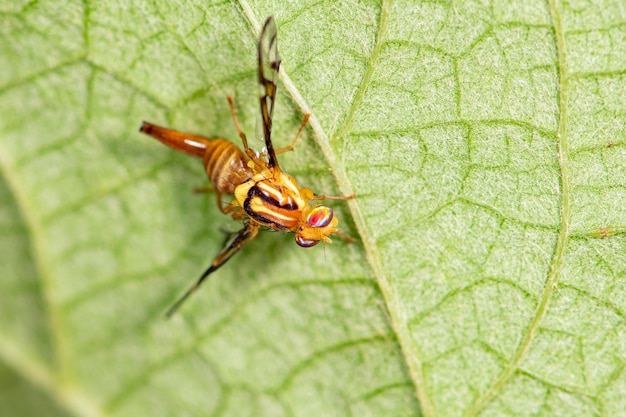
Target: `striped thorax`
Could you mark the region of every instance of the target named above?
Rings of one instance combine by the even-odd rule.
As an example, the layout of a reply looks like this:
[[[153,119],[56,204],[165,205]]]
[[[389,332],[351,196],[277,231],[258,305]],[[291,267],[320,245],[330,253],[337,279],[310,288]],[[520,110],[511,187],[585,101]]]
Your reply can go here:
[[[308,205],[302,196],[293,177],[282,172],[270,176],[270,171],[265,170],[239,186],[235,190],[235,197],[238,203],[245,211],[248,216],[261,225],[277,230],[289,231],[296,228],[304,210]]]

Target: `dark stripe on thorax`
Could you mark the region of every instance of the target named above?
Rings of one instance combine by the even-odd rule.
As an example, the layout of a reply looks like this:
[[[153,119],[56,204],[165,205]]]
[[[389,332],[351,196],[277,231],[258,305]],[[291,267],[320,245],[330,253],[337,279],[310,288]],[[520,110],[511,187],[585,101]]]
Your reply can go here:
[[[279,229],[288,230],[289,228],[274,221],[253,210],[251,206],[252,201],[256,198],[260,199],[270,207],[275,207],[280,210],[290,211],[294,211],[299,209],[296,203],[292,201],[282,205],[276,200],[263,192],[259,187],[255,185],[248,192],[248,196],[244,202],[243,208],[250,217],[262,224],[275,226]]]
[[[262,191],[261,188],[256,185],[249,190],[249,198],[258,197],[260,198],[269,205],[280,208],[281,209],[293,211],[298,209],[297,204],[293,201],[288,202],[282,205],[276,200],[267,194]]]

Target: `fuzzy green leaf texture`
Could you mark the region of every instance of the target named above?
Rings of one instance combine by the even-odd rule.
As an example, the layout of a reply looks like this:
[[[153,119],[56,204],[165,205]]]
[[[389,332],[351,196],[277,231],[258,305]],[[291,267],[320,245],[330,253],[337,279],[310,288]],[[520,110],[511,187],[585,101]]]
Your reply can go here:
[[[620,0],[262,1],[168,0],[98,1],[9,0],[0,2],[0,417],[356,416],[492,417],[503,416],[626,416],[626,3]],[[288,233],[264,232],[208,280],[170,320],[163,313],[208,266],[241,222],[219,212],[214,194],[193,191],[209,183],[200,160],[170,149],[138,131],[143,120],[212,138],[224,137],[241,147],[226,98],[233,95],[238,117],[253,149],[260,151],[256,48],[261,25],[270,14],[276,19],[282,63],[273,123],[274,147],[289,146],[307,112],[312,115],[294,151],[278,155],[282,169],[319,195],[357,195],[352,201],[330,201],[342,232],[356,239],[354,244],[334,234],[333,243],[302,250]]]

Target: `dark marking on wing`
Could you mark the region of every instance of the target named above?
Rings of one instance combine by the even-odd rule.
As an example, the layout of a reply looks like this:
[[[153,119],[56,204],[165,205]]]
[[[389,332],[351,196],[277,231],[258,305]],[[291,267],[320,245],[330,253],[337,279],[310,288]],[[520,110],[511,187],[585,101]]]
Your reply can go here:
[[[267,165],[269,169],[279,168],[278,163],[271,139],[272,122],[274,105],[276,96],[280,59],[278,51],[277,38],[277,31],[274,19],[270,15],[265,22],[260,35],[258,49],[258,75],[260,87],[259,93],[261,114],[263,129],[263,133],[268,156],[268,161]]]

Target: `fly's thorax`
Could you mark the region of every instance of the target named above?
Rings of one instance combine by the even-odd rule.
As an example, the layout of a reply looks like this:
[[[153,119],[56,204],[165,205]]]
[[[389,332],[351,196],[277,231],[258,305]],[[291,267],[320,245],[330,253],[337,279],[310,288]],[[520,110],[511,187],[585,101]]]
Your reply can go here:
[[[303,212],[308,208],[308,204],[301,194],[294,178],[282,172],[269,176],[264,172],[256,175],[250,180],[239,186],[235,189],[235,197],[248,216],[254,221],[262,225],[277,230],[291,231],[297,228],[301,221]]]

